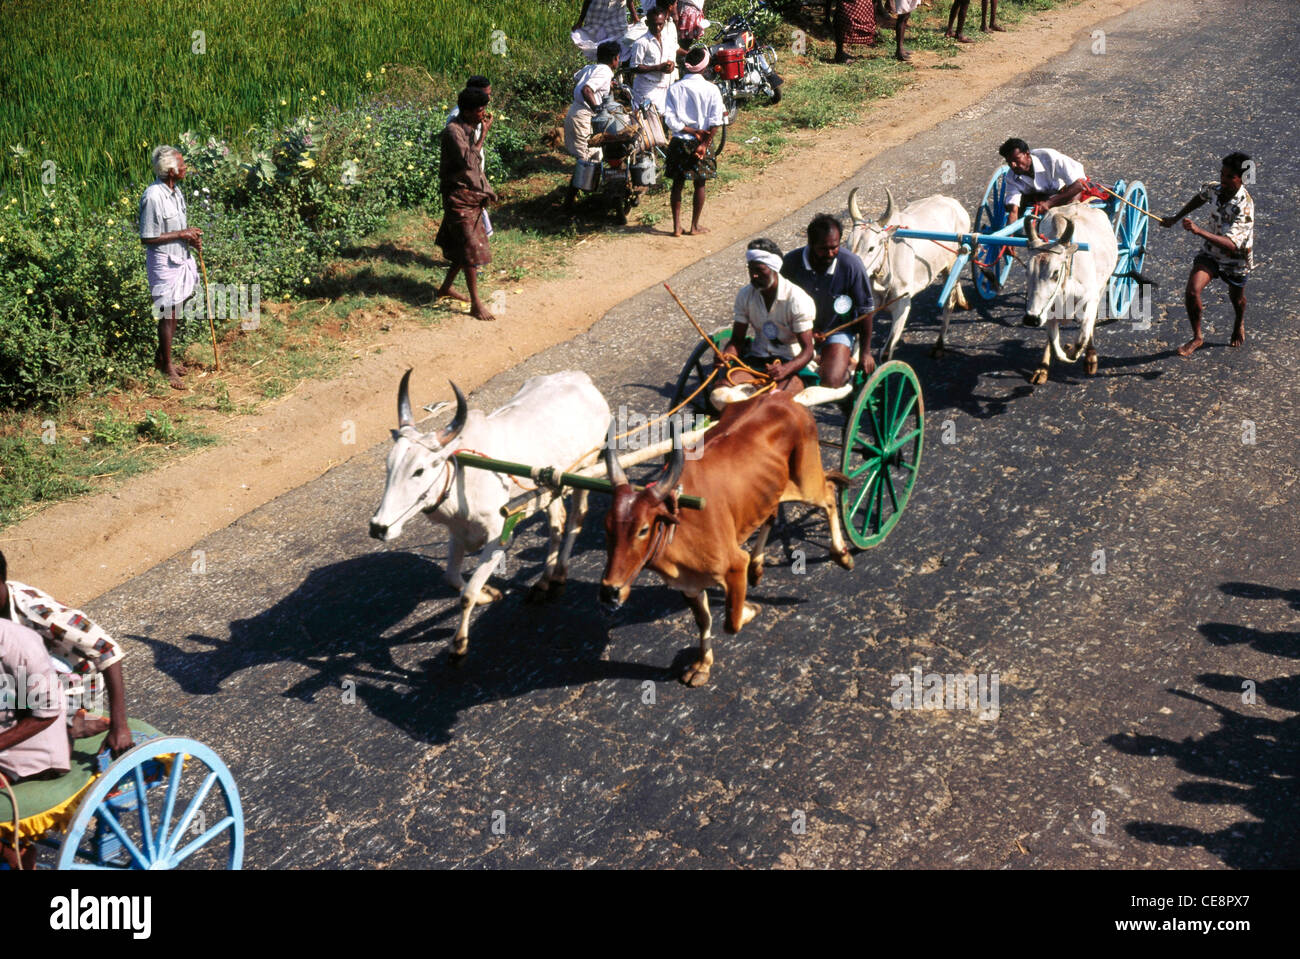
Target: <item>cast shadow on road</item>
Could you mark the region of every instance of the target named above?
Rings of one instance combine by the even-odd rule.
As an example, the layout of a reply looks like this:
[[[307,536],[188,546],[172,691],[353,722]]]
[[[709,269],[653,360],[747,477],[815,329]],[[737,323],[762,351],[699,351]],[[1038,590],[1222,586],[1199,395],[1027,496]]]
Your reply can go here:
[[[314,569],[292,593],[253,617],[231,621],[228,638],[191,634],[187,642],[202,647],[196,652],[147,635],[130,637],[154,649],[155,666],[192,695],[215,695],[229,678],[248,669],[287,660],[308,668],[312,674],[283,691],[283,696],[311,702],[319,694],[337,695],[346,680],[355,684],[356,701],[418,741],[446,743],[462,711],[483,703],[516,698],[544,689],[573,689],[602,679],[666,682],[676,678],[688,656],[681,639],[694,636],[693,622],[680,595],[647,574],[614,620],[602,614],[597,603],[599,572],[604,557],[598,505],[575,549],[579,569],[572,567],[567,591],[560,599],[544,605],[525,604],[526,585],[538,576],[545,555],[545,538],[534,529],[522,529],[509,580],[496,580],[507,588],[504,599],[476,611],[471,622],[469,654],[459,665],[452,662],[448,648],[459,622],[459,605],[452,590],[442,581],[442,564],[406,551],[377,551]],[[616,629],[618,645],[644,661],[605,659]],[[427,659],[402,648],[427,643]],[[772,606],[783,604],[780,595],[765,599]]]
[[[1269,679],[1215,673],[1198,675],[1195,682],[1221,692],[1232,707],[1186,691],[1170,690],[1172,694],[1203,705],[1219,714],[1220,727],[1197,737],[1189,736],[1180,741],[1152,736],[1114,735],[1106,740],[1119,751],[1134,755],[1174,757],[1177,768],[1198,777],[1180,784],[1171,792],[1175,799],[1198,804],[1238,806],[1256,821],[1239,821],[1212,832],[1175,824],[1130,821],[1125,830],[1136,839],[1164,846],[1201,846],[1233,868],[1297,868],[1300,864],[1300,819],[1295,806],[1300,767],[1300,674]],[[1300,632],[1266,632],[1238,625],[1207,623],[1199,629],[1213,645],[1247,645],[1269,655],[1300,660]],[[1244,598],[1280,598],[1300,608],[1300,591],[1238,583],[1225,583],[1220,589],[1229,595]],[[1282,720],[1259,715],[1260,705],[1293,713]]]

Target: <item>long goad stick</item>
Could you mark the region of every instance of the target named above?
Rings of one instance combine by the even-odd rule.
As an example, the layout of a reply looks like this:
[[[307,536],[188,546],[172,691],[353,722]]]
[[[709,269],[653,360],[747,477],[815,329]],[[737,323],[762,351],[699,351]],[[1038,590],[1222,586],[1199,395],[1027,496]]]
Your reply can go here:
[[[814,334],[814,339],[820,342],[840,331],[850,327],[889,308],[904,297],[900,295],[892,300],[840,325],[829,330]]]
[[[1164,217],[1144,209],[1129,201],[1104,185],[1105,184],[1097,183],[1095,185],[1110,195],[1126,205],[1151,218],[1163,223]]]
[[[703,339],[710,347],[717,356],[719,360],[725,364],[729,362],[735,363],[751,374],[761,378],[771,379],[766,373],[749,367],[740,360],[738,356],[729,359],[714,342],[711,337],[707,334],[671,288],[666,281],[663,285]]]
[[[214,356],[215,371],[219,372],[221,370],[212,315],[212,303],[206,270],[201,250],[198,250],[198,256],[203,278],[205,298],[205,306],[209,324]]]

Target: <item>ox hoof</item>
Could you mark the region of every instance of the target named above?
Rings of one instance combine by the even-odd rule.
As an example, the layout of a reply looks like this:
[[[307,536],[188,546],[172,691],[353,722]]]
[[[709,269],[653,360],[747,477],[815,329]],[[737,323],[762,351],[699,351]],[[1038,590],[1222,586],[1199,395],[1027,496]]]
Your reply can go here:
[[[698,687],[706,684],[710,678],[711,664],[699,659],[687,667],[681,677],[681,682],[690,687]]]
[[[752,621],[759,614],[759,609],[758,605],[746,603],[744,606],[741,619],[741,625],[742,627]]]
[[[758,557],[750,561],[747,575],[748,585],[751,587],[757,586],[761,580],[764,572],[764,563],[762,557]]]
[[[941,358],[946,352],[946,348],[942,342],[937,342],[932,347],[930,351],[930,358]]]
[[[466,637],[463,641],[458,639],[454,641],[451,647],[449,656],[450,662],[453,666],[459,666],[463,664],[468,652],[468,638]]]
[[[555,600],[563,596],[566,586],[565,581],[553,581],[549,583],[539,581],[532,586],[526,595],[525,602],[531,604],[540,604]]]
[[[500,590],[490,585],[485,584],[481,588],[476,601],[476,605],[486,605],[501,600],[503,595]]]
[[[1085,370],[1088,376],[1096,375],[1098,368],[1098,357],[1096,351],[1091,349],[1087,351],[1085,359]]]
[[[1030,377],[1030,383],[1033,385],[1041,385],[1047,382],[1048,376],[1048,369],[1045,367],[1038,367]]]
[[[835,560],[840,567],[846,570],[853,570],[855,565],[854,558],[847,548],[843,552],[836,555]]]

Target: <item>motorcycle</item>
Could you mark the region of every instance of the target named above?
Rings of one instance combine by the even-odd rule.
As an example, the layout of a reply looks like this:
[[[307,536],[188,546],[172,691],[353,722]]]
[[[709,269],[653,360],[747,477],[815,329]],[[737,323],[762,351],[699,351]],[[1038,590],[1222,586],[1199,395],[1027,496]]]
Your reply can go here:
[[[591,121],[590,146],[601,148],[602,156],[600,161],[579,161],[571,183],[584,192],[601,193],[620,223],[626,224],[631,209],[639,204],[641,198],[657,181],[658,159],[663,156],[668,143],[662,120],[653,105],[633,106],[631,92],[625,84],[617,81]]]
[[[753,2],[746,13],[736,15],[728,19],[721,27],[714,43],[709,46],[712,79],[719,87],[728,116],[728,124],[735,121],[741,104],[759,96],[765,97],[769,103],[776,104],[781,100],[783,80],[775,70],[777,59],[773,46],[757,44],[754,19],[762,4]]]

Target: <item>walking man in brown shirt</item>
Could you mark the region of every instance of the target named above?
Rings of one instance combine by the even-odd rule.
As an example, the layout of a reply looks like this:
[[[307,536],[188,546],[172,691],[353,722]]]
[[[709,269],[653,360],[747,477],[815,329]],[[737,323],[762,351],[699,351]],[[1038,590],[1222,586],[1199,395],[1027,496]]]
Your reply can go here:
[[[481,302],[478,290],[478,267],[490,263],[489,228],[485,214],[487,205],[497,199],[484,174],[481,150],[493,118],[486,110],[490,98],[485,90],[471,86],[458,95],[458,116],[447,124],[441,136],[440,165],[439,174],[444,216],[435,241],[451,264],[446,278],[437,295],[470,302],[470,312],[476,319],[488,321],[496,319]],[[465,273],[468,298],[452,290],[453,280],[462,269]]]

